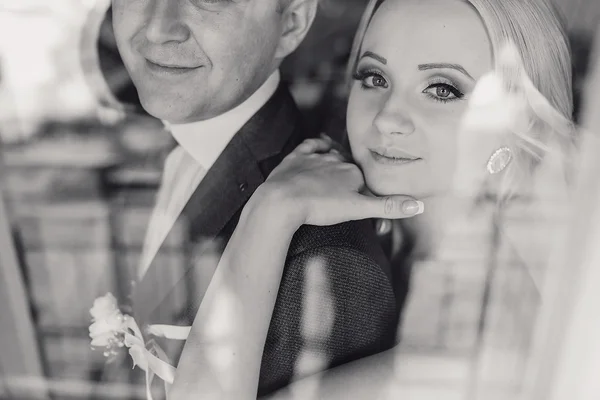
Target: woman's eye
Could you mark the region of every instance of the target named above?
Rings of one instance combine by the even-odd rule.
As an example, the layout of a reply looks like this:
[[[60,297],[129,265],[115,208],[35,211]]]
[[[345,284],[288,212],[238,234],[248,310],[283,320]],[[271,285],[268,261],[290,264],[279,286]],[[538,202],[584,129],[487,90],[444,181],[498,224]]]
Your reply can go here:
[[[440,86],[436,88],[436,95],[441,98],[447,98],[453,95],[449,88]]]
[[[387,81],[381,74],[374,72],[357,72],[354,76],[354,80],[360,81],[363,88],[386,88],[389,86]]]
[[[443,83],[437,83],[429,85],[423,92],[429,95],[428,96],[437,101],[445,102],[460,99],[464,97],[463,93],[455,87],[449,84]]]
[[[387,81],[380,75],[376,74],[372,74],[363,79],[363,84],[367,86],[368,87],[387,87]]]

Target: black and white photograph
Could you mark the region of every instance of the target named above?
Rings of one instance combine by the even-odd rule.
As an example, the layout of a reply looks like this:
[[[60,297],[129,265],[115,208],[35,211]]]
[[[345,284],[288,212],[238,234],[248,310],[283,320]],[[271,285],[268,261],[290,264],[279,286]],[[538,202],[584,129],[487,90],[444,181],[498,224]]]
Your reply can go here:
[[[600,25],[600,0],[0,0],[0,400],[600,400]]]

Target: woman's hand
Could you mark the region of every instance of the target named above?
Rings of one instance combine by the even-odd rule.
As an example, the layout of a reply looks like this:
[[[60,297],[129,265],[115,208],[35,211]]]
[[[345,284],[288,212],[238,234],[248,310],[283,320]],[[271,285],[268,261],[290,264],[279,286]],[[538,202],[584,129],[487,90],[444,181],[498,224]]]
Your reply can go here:
[[[289,155],[282,162],[271,174],[259,191],[269,199],[271,206],[282,207],[287,218],[294,218],[298,224],[331,225],[351,220],[357,220],[369,218],[382,218],[395,219],[411,217],[423,212],[423,203],[404,195],[381,197],[375,197],[364,194],[365,184],[363,174],[357,166],[348,162],[335,147],[334,141],[325,137],[321,139],[308,139],[300,145]]]

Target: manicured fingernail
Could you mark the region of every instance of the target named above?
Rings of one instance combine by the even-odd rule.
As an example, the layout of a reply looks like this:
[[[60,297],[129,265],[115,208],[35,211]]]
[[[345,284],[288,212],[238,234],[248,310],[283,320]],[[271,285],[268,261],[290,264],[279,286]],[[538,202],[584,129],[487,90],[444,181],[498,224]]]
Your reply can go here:
[[[407,200],[403,202],[402,206],[403,212],[409,215],[418,215],[423,213],[424,211],[424,203],[420,201],[412,200]]]

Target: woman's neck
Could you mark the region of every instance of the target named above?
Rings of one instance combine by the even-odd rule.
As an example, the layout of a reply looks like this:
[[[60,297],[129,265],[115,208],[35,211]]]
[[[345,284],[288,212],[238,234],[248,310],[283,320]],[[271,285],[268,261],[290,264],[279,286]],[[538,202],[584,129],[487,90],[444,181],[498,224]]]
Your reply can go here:
[[[413,238],[413,245],[411,251],[411,257],[416,260],[428,258],[435,256],[440,242],[443,236],[444,227],[448,216],[446,213],[451,212],[451,207],[450,209],[441,197],[433,197],[423,200],[425,204],[425,213],[411,218],[400,220],[399,223],[402,227],[403,233]]]
[[[462,202],[451,196],[446,196],[438,195],[422,200],[425,204],[425,213],[412,218],[404,219],[399,222],[404,235],[409,235],[412,243],[411,256],[414,260],[432,259],[436,259],[443,250],[442,245],[451,233],[449,229],[451,224],[475,223],[469,215],[468,211],[471,209],[472,202]]]

